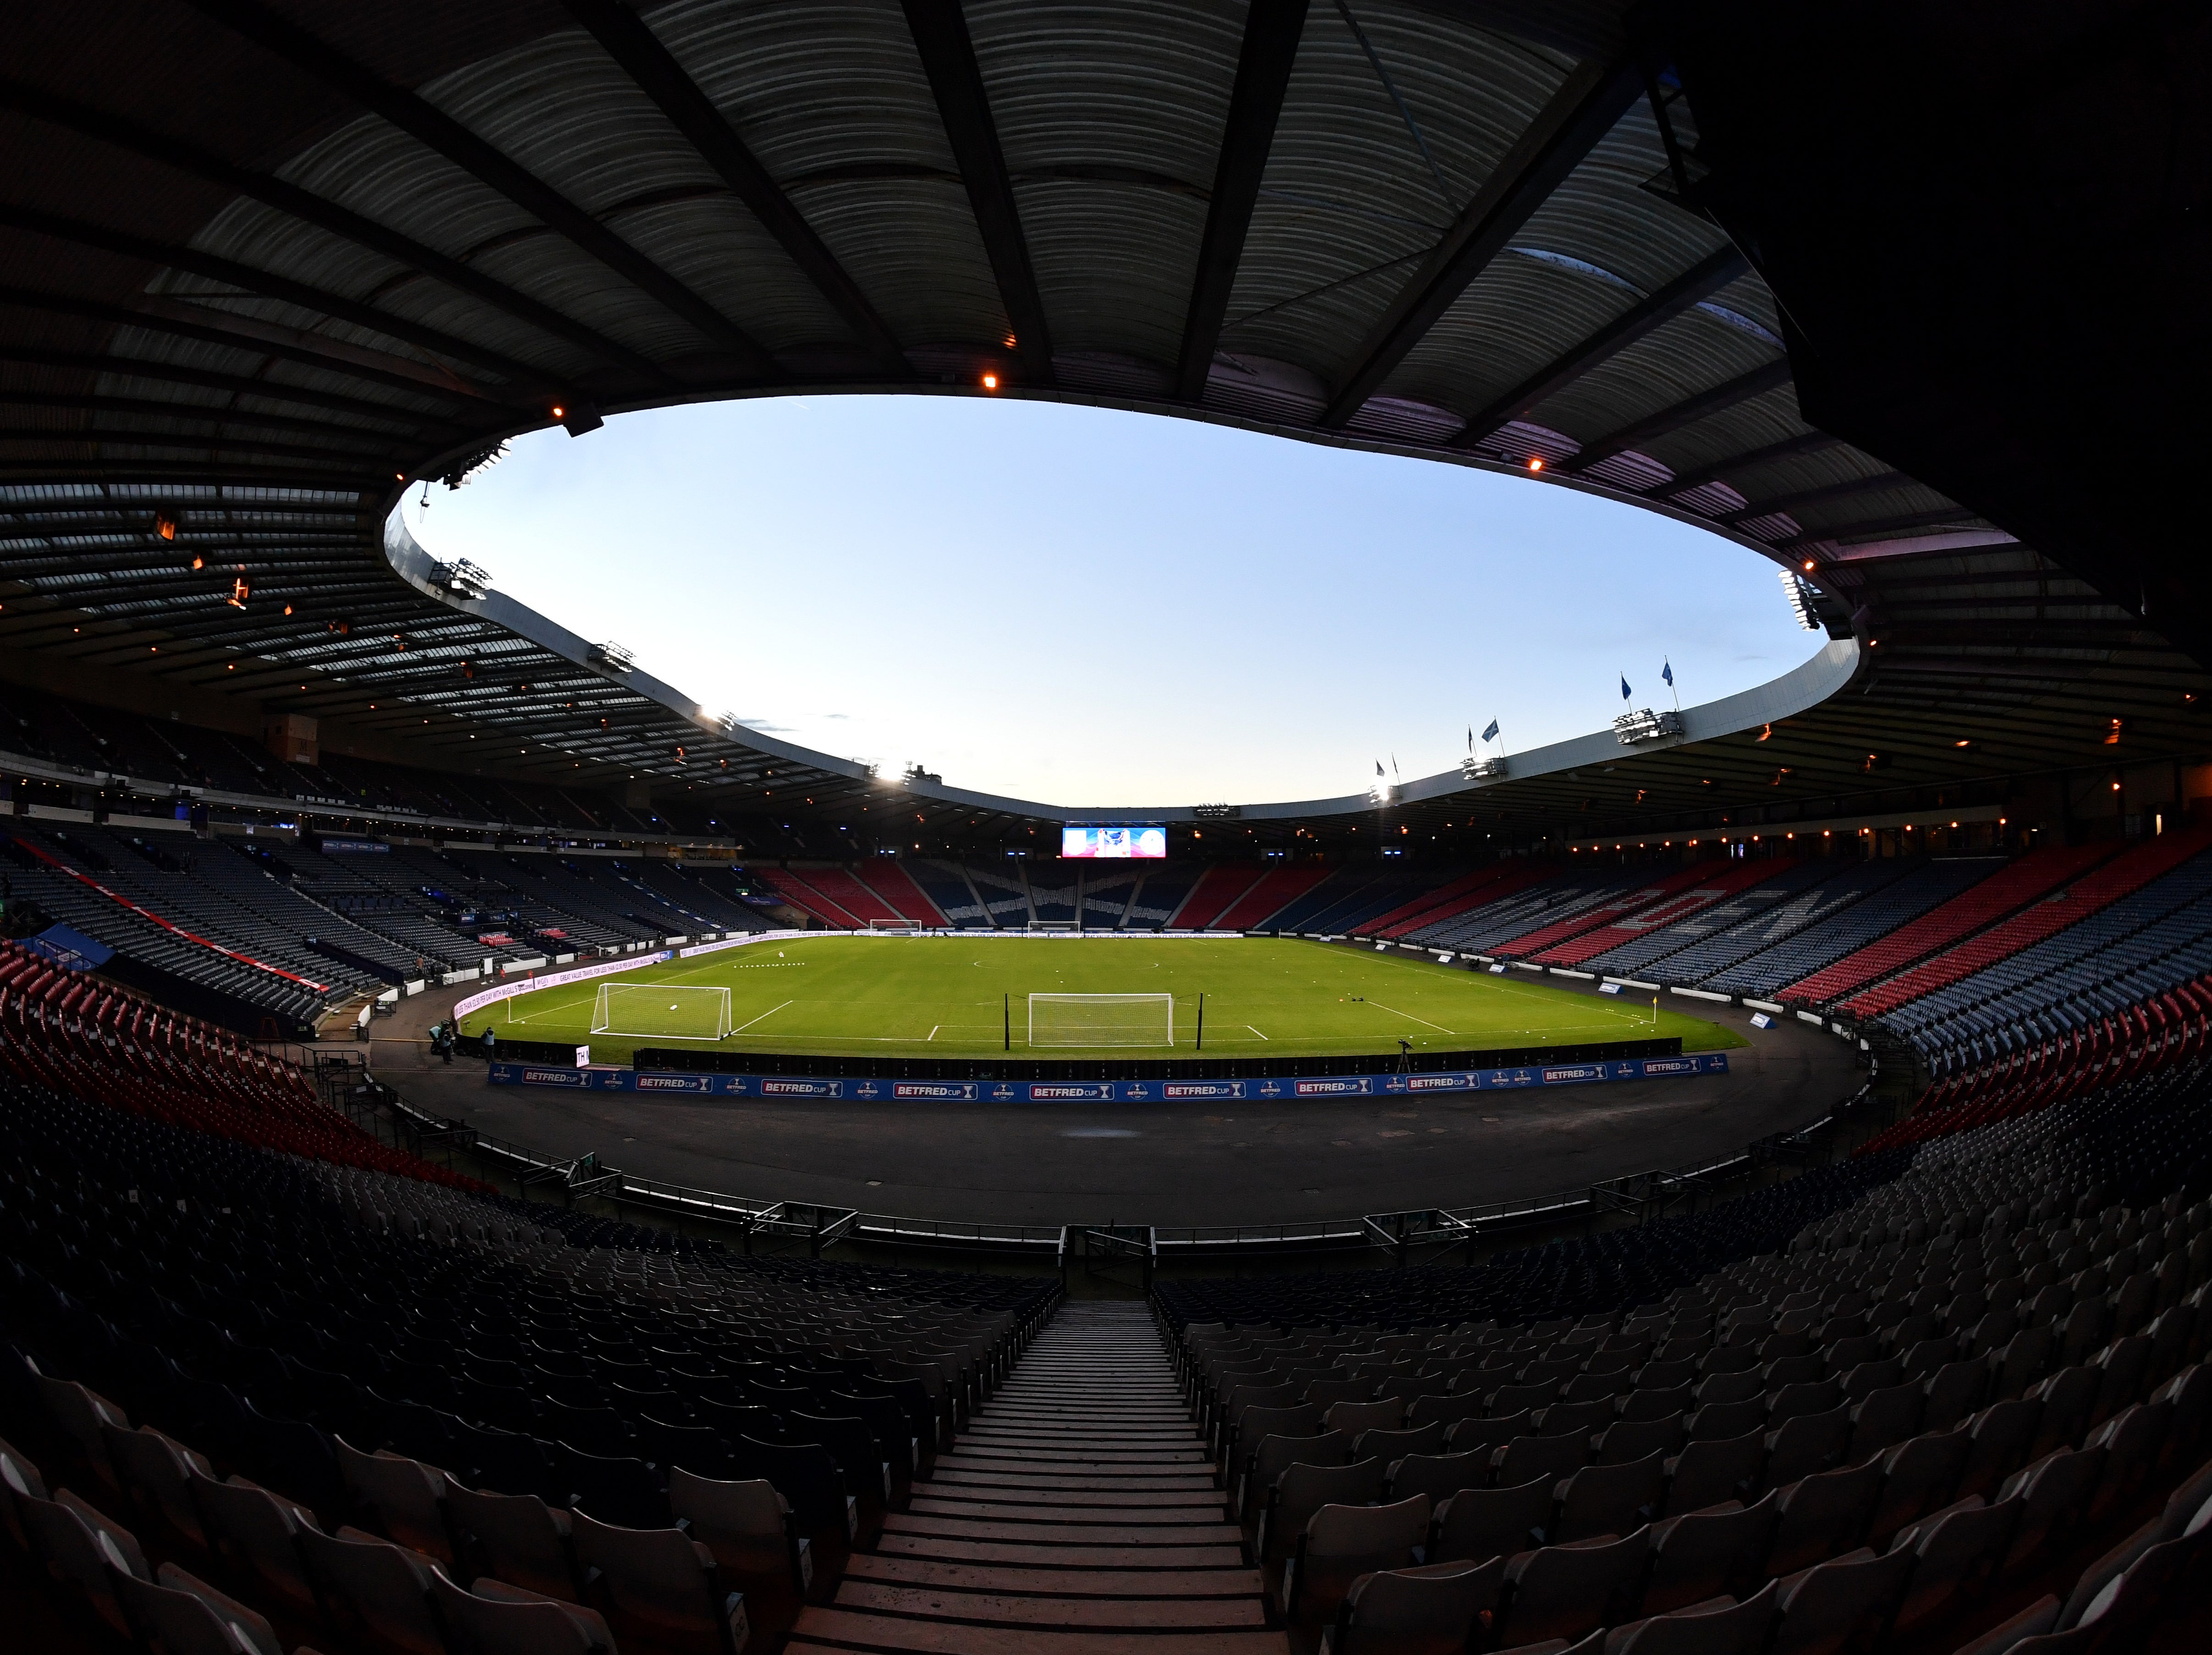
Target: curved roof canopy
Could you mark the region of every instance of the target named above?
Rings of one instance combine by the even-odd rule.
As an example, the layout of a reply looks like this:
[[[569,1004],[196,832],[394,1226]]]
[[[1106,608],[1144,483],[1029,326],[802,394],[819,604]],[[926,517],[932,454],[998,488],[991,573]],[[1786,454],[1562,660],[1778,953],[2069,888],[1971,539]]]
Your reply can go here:
[[[2199,673],[2139,612],[1965,505],[1804,418],[1793,366],[1806,350],[1755,242],[1714,216],[1698,111],[1662,45],[1632,47],[1619,7],[1410,0],[1152,0],[1106,10],[1047,0],[713,0],[307,4],[304,0],[134,0],[16,19],[0,116],[0,636],[11,647],[157,673],[451,754],[487,726],[527,733],[520,774],[681,778],[746,797],[775,770],[829,812],[884,784],[854,766],[722,727],[580,638],[431,568],[386,522],[410,485],[462,479],[518,432],[688,400],[839,390],[1070,398],[1516,470],[1699,519],[1796,572],[1836,650],[1819,697],[1770,716],[1498,783],[1431,777],[1392,806],[1413,818],[1635,829],[1724,806],[1819,800],[2092,764],[2195,751]],[[1064,813],[921,781],[908,788],[915,811],[949,831]],[[1364,800],[1277,812],[1317,821]]]

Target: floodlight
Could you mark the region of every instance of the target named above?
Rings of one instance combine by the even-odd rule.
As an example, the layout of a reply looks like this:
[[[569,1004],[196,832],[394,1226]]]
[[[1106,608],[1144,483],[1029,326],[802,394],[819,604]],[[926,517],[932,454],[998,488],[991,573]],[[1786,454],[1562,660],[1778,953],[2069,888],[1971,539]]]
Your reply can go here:
[[[998,375],[992,374],[985,374],[981,379],[981,386],[988,390],[998,389],[999,382]]]
[[[1533,473],[1543,471],[1545,462],[1540,456],[1532,456],[1528,462],[1528,469]]]

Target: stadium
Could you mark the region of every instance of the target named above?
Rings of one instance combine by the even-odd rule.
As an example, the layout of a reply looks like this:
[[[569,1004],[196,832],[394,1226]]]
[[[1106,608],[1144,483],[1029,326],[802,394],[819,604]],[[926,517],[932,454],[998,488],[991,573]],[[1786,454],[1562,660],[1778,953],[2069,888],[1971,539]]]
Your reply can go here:
[[[2191,7],[1753,7],[1737,0],[1237,0],[1074,7],[1050,0],[125,0],[17,10],[0,82],[0,1591],[21,1647],[66,1652],[1093,1655],[1932,1655],[2192,1651],[2212,1639],[2212,628],[2202,518],[2212,26]],[[1374,455],[1692,533],[1751,565],[1803,630],[1797,665],[1711,699],[1622,696],[1609,721],[1510,752],[1469,725],[1463,760],[1330,796],[1062,804],[834,755],[654,676],[661,641],[532,606],[408,518],[532,441],[606,445],[627,419],[866,398],[945,423],[977,401],[1240,434],[1305,459]],[[801,607],[731,619],[833,650],[854,643],[826,562]],[[1243,640],[1173,584],[1125,599],[1111,624]],[[1387,637],[1344,642],[1408,707],[1440,697],[1436,661]],[[1540,641],[1587,621],[1571,604],[1505,620]]]

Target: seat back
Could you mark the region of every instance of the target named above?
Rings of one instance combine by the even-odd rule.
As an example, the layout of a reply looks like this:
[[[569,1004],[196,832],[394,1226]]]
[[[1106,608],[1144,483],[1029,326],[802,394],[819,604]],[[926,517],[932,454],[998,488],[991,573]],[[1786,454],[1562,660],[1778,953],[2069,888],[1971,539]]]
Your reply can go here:
[[[300,1536],[301,1549],[325,1608],[342,1620],[356,1621],[381,1642],[412,1655],[445,1655],[445,1649],[428,1598],[432,1569],[418,1564],[403,1549],[349,1526],[334,1536],[304,1528]]]
[[[476,1563],[499,1579],[564,1601],[575,1601],[575,1585],[567,1543],[566,1515],[557,1515],[534,1494],[507,1494],[465,1488],[447,1477],[442,1493],[453,1525]]]
[[[1358,1578],[1348,1591],[1340,1618],[1338,1647],[1345,1655],[1361,1655],[1371,1640],[1391,1655],[1457,1655],[1473,1642],[1480,1615],[1496,1607],[1504,1577],[1504,1559],[1494,1558],[1480,1563],[1461,1561],[1372,1573]]]
[[[492,1600],[463,1590],[438,1573],[432,1580],[432,1597],[441,1621],[471,1655],[590,1655],[594,1645],[580,1626],[556,1603]]]
[[[1862,1548],[1806,1571],[1792,1582],[1778,1603],[1782,1619],[1771,1655],[1829,1655],[1832,1651],[1877,1647],[1896,1612],[1914,1566],[1913,1554],[1905,1548],[1879,1555],[1869,1548]]]
[[[1347,1465],[1327,1466],[1300,1463],[1287,1467],[1277,1482],[1261,1540],[1263,1555],[1279,1558],[1303,1535],[1309,1519],[1323,1506],[1331,1504],[1364,1505],[1381,1495],[1386,1468],[1379,1459],[1367,1459]]]
[[[611,1598],[625,1613],[653,1626],[704,1633],[714,1630],[716,1620],[715,1573],[710,1555],[676,1529],[635,1530],[600,1523],[582,1511],[573,1515],[574,1544],[580,1566],[599,1570]]]
[[[196,1545],[204,1547],[205,1542],[185,1473],[185,1451],[149,1427],[129,1432],[111,1425],[103,1428],[107,1456],[120,1487],[139,1509],[162,1519],[174,1530]]]
[[[1778,1597],[1777,1583],[1770,1581],[1751,1597],[1720,1608],[1664,1615],[1647,1619],[1607,1638],[1604,1646],[1616,1655],[1754,1655],[1764,1647]]]
[[[1883,1474],[1878,1462],[1808,1476],[1779,1491],[1780,1518],[1766,1566],[1770,1573],[1779,1577],[1854,1549],[1863,1536],[1882,1489]]]
[[[1771,1492],[1751,1507],[1733,1500],[1707,1510],[1668,1519],[1653,1527],[1653,1561],[1643,1605],[1647,1615],[1666,1613],[1737,1591],[1759,1577],[1778,1517],[1777,1496]]]
[[[191,1494],[211,1549],[239,1572],[253,1577],[295,1608],[313,1610],[315,1596],[301,1564],[297,1537],[303,1528],[315,1526],[302,1509],[238,1476],[220,1483],[188,1463],[186,1469]]]
[[[1304,1530],[1306,1553],[1315,1556],[1358,1556],[1412,1549],[1426,1541],[1432,1506],[1426,1494],[1417,1494],[1386,1506],[1324,1505],[1310,1517]]]
[[[1646,1526],[1626,1536],[1602,1536],[1588,1541],[1542,1548],[1509,1562],[1506,1575],[1511,1588],[1498,1640],[1508,1647],[1553,1638],[1577,1639],[1618,1619],[1619,1610],[1640,1579],[1648,1553],[1650,1531]]]
[[[413,1460],[382,1451],[374,1455],[363,1454],[339,1438],[332,1442],[343,1484],[357,1506],[373,1514],[387,1539],[448,1562],[453,1561],[441,1486],[443,1475]]]
[[[1487,1451],[1437,1454],[1410,1453],[1396,1462],[1390,1482],[1391,1497],[1402,1500],[1416,1494],[1425,1494],[1436,1504],[1464,1489],[1484,1488],[1489,1482],[1491,1465]]]
[[[1553,1518],[1554,1479],[1540,1476],[1516,1487],[1465,1489],[1453,1494],[1437,1513],[1434,1561],[1483,1561],[1511,1555],[1543,1542]]]
[[[1626,1533],[1650,1521],[1664,1492],[1664,1455],[1655,1451],[1643,1459],[1624,1464],[1584,1467],[1567,1479],[1558,1492],[1559,1509],[1551,1537],[1556,1544],[1601,1533]]]

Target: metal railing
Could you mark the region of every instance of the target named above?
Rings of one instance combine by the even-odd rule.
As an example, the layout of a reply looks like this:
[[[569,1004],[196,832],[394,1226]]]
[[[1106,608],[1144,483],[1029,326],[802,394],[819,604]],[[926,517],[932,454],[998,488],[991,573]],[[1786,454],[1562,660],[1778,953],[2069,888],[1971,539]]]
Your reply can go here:
[[[550,1189],[568,1204],[592,1198],[732,1231],[745,1250],[804,1247],[812,1257],[841,1242],[1048,1260],[1065,1275],[1073,1259],[1093,1269],[1134,1263],[1148,1287],[1161,1262],[1382,1250],[1402,1265],[1421,1252],[1438,1258],[1464,1246],[1473,1264],[1479,1243],[1514,1231],[1621,1217],[1640,1225],[1695,1208],[1697,1202],[1773,1165],[1816,1165],[1832,1152],[1837,1125],[1873,1093],[1873,1081],[1804,1128],[1766,1136],[1724,1154],[1605,1180],[1582,1188],[1480,1203],[1273,1224],[1203,1226],[1029,1225],[925,1219],[801,1202],[755,1198],[650,1178],[601,1164],[594,1155],[561,1159],[414,1108],[349,1053],[319,1060],[314,1071],[324,1097],[359,1124],[365,1111],[388,1115],[396,1141],[417,1153],[464,1151],[505,1171],[526,1195]]]

